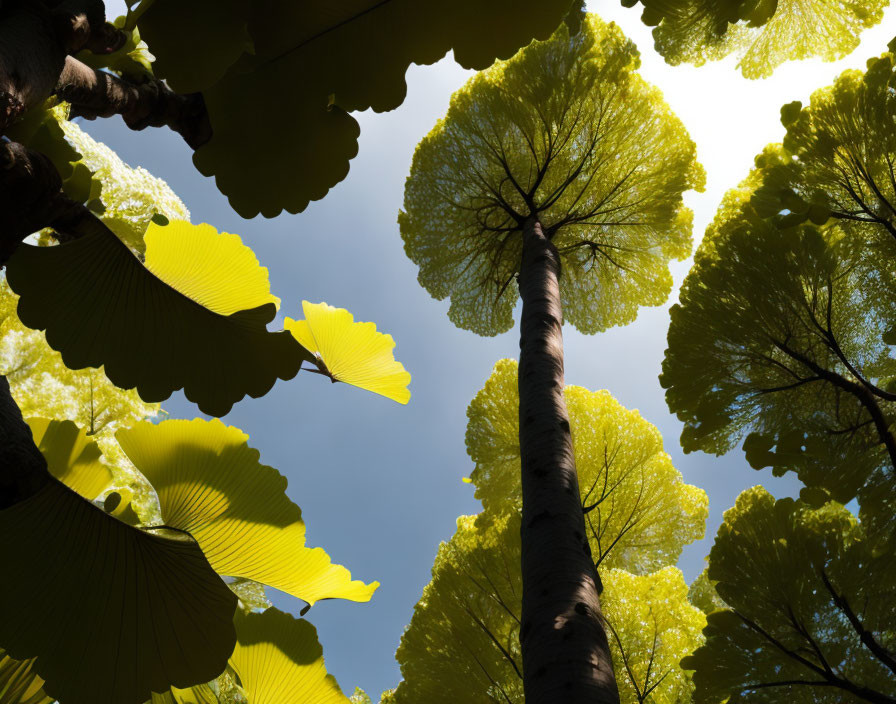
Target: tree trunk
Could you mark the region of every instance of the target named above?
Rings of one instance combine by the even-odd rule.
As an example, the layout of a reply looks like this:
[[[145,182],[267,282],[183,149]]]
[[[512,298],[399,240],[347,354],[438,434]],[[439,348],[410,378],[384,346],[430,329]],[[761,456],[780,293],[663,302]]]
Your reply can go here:
[[[523,505],[521,530],[523,594],[521,636],[526,704],[618,704],[619,698],[600,608],[597,573],[588,548],[565,399],[562,336],[562,311],[559,286],[560,262],[556,247],[544,236],[540,222],[534,217],[525,222],[519,286],[523,306],[521,324],[519,383]]]

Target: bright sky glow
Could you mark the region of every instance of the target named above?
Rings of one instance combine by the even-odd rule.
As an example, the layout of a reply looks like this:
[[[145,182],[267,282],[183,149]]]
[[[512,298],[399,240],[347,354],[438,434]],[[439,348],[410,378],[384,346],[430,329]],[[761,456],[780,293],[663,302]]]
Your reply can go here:
[[[413,67],[408,74],[408,100],[395,113],[358,115],[362,130],[360,152],[346,181],[301,215],[246,221],[236,216],[216,189],[191,166],[189,149],[171,132],[151,129],[136,135],[115,118],[82,125],[95,137],[108,143],[126,161],[166,180],[191,210],[194,222],[211,222],[220,231],[239,233],[270,272],[273,293],[282,299],[281,316],[301,317],[301,299],[326,302],[350,310],[357,320],[370,320],[397,340],[396,357],[412,375],[410,403],[407,407],[310,374],[277,385],[266,398],[242,401],[224,420],[248,433],[262,460],[289,476],[289,495],[302,507],[310,545],[322,546],[359,579],[383,583],[370,604],[322,602],[306,616],[318,628],[328,666],[346,693],[361,685],[376,701],[381,691],[396,685],[401,675],[392,655],[425,584],[440,540],[450,538],[458,515],[479,511],[472,487],[461,482],[472,466],[464,451],[465,409],[499,358],[519,355],[516,332],[486,339],[454,328],[447,317],[448,302],[434,302],[416,282],[416,269],[405,256],[395,221],[414,147],[444,113],[451,93],[470,76],[448,58],[433,67]],[[653,51],[649,30],[640,23],[639,13],[607,0],[588,7],[617,22],[642,50],[644,78],[659,86],[698,144],[698,156],[707,171],[707,192],[685,196],[695,213],[694,239],[698,241],[725,191],[742,180],[762,146],[783,137],[778,108],[791,100],[808,101],[809,95],[848,67],[862,68],[866,59],[882,52],[896,33],[896,8],[890,7],[882,24],[863,35],[862,45],[849,57],[835,64],[812,61],[785,64],[770,78],[751,82],[739,76],[733,58],[699,68],[666,66]],[[591,389],[608,388],[625,407],[636,408],[663,432],[666,448],[687,481],[705,488],[711,500],[707,539],[686,549],[680,565],[689,581],[699,573],[723,512],[743,489],[762,482],[776,496],[797,491],[797,483],[750,470],[739,451],[719,459],[701,454],[684,456],[677,443],[681,425],[668,413],[657,378],[665,346],[668,306],[644,311],[634,325],[589,337],[566,328],[566,380]],[[194,417],[198,411],[181,397],[163,405],[174,417]],[[300,602],[277,595],[274,603],[297,614]],[[691,261],[673,268],[679,285]]]

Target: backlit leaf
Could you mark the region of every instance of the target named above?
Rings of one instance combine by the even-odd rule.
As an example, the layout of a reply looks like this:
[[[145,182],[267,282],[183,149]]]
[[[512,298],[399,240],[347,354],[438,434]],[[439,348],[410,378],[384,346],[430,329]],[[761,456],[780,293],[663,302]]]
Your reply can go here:
[[[392,351],[396,344],[390,335],[378,332],[373,322],[354,322],[353,316],[347,310],[333,307],[325,303],[315,304],[303,301],[304,320],[295,321],[287,318],[284,326],[306,350],[316,357],[322,370],[334,380],[344,382],[386,397],[405,405],[410,400],[410,392],[407,388],[412,376],[395,360]]]
[[[71,489],[88,500],[94,500],[110,485],[113,479],[112,471],[100,461],[102,454],[96,443],[71,421],[62,421],[39,418],[30,418],[26,421],[31,429],[34,441],[47,461],[48,468],[51,474]]]
[[[238,676],[250,704],[348,704],[348,699],[341,691],[335,679],[326,672],[322,650],[318,642],[315,628],[305,620],[297,619],[273,607],[260,614],[238,612],[234,619],[238,640],[229,664]]]
[[[321,599],[339,598],[368,602],[378,585],[377,581],[368,585],[353,579],[346,568],[332,563],[323,548],[305,548],[305,527],[300,510],[285,494],[287,479],[274,469],[260,464],[258,451],[248,446],[248,435],[219,421],[195,419],[191,421],[171,420],[158,424],[142,423],[118,432],[117,437],[125,453],[150,482],[158,495],[164,525],[188,532],[197,542],[211,565],[219,574],[250,579],[284,591],[312,604]]]
[[[0,648],[0,701],[4,704],[51,704],[54,700],[46,695],[43,689],[43,680],[32,671],[33,660],[18,661],[11,658]]]
[[[143,400],[162,401],[182,387],[187,397],[210,415],[223,415],[246,394],[257,397],[269,391],[276,379],[291,379],[298,371],[304,352],[288,332],[269,333],[265,326],[277,312],[272,301],[225,316],[207,308],[154,275],[109,230],[101,230],[55,247],[20,246],[6,267],[9,286],[20,295],[18,314],[23,323],[32,328],[46,330],[48,344],[61,352],[66,365],[74,369],[104,366],[108,378],[121,388],[137,388]],[[176,279],[191,292],[230,309],[243,302],[251,306],[267,296],[260,295],[262,273],[256,273],[253,289],[235,292],[233,284],[222,277],[215,283],[206,275],[202,283],[185,284],[183,277]],[[169,274],[173,269],[166,255],[148,251],[147,258]],[[181,238],[189,239],[204,230],[179,225]],[[209,242],[202,255],[214,261],[218,249]],[[214,242],[230,251],[235,243],[223,236]],[[164,237],[151,237],[154,245],[172,246]],[[206,271],[197,255],[191,263]],[[240,271],[249,263],[244,254]]]

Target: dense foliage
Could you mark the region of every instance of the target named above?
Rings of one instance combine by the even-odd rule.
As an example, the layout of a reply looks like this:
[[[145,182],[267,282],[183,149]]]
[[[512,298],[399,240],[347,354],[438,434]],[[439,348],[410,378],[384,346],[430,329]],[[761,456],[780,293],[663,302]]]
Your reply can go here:
[[[782,145],[770,145],[756,160],[756,168],[740,186],[728,193],[698,252],[673,314],[662,380],[670,407],[686,425],[681,440],[686,450],[700,449],[720,454],[740,443],[754,468],[772,467],[774,473],[795,472],[804,485],[800,500],[776,500],[761,487],[744,492],[726,516],[709,557],[709,569],[693,590],[694,599],[709,613],[704,645],[682,663],[695,670],[696,702],[866,702],[896,702],[896,669],[893,601],[894,501],[896,482],[892,341],[896,310],[894,283],[896,126],[893,121],[894,57],[888,53],[868,62],[867,72],[847,71],[830,87],[814,92],[810,105],[788,104],[781,111],[787,133]],[[842,505],[858,498],[858,516]]]
[[[839,59],[857,48],[861,31],[881,22],[887,0],[850,0],[846,2],[832,2],[828,0],[623,0],[624,5],[634,5],[639,1],[643,6],[642,21],[653,27],[656,50],[671,64],[686,62],[698,65],[735,53],[738,57],[740,70],[748,78],[766,77],[784,61],[820,57],[826,60]]]

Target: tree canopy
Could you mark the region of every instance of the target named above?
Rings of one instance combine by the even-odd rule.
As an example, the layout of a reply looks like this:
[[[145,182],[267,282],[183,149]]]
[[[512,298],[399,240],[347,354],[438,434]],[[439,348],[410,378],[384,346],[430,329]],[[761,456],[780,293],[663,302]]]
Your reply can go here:
[[[618,567],[641,575],[675,563],[684,545],[702,537],[707,513],[707,498],[703,489],[685,483],[663,448],[661,433],[635,410],[625,409],[608,391],[592,391],[576,386],[566,386],[565,392],[581,497],[593,557],[600,568]],[[499,512],[521,508],[520,471],[518,365],[515,360],[499,360],[490,377],[468,407],[467,450],[475,466],[470,478],[486,511]]]
[[[670,64],[691,63],[698,65],[735,53],[739,59],[738,66],[746,78],[768,77],[782,62],[817,57],[830,61],[841,58],[856,48],[862,31],[881,22],[887,0],[851,0],[847,2],[831,2],[827,0],[809,0],[802,2],[783,0],[726,0],[719,2],[708,0],[623,0],[624,5],[633,6],[639,2],[643,5],[642,21],[654,29],[655,48]]]
[[[831,502],[817,509],[791,499],[776,500],[759,486],[743,493],[726,515],[709,557],[708,578],[725,606],[709,612],[705,644],[681,665],[694,670],[695,702],[779,702],[783,700],[821,704],[840,702],[896,702],[896,636],[892,627],[896,619],[892,557],[878,554],[857,519],[841,505]]]
[[[686,702],[691,690],[690,677],[677,662],[701,643],[702,613],[688,602],[685,580],[673,565],[684,545],[702,537],[707,511],[707,496],[698,488],[685,484],[663,449],[658,431],[635,411],[624,409],[610,394],[569,386],[566,393],[573,442],[580,479],[582,510],[587,512],[588,542],[604,586],[601,597],[622,702]],[[388,702],[523,702],[520,642],[522,580],[519,569],[520,555],[521,498],[519,460],[517,363],[502,359],[468,408],[467,449],[476,466],[470,478],[485,509],[479,515],[459,517],[456,535],[440,546],[432,574],[396,655],[404,677]]]
[[[808,107],[792,102],[781,110],[787,133],[782,145],[767,146],[744,183],[727,194],[699,250],[673,313],[662,377],[670,407],[686,423],[681,440],[686,451],[698,449],[721,454],[742,440],[748,461],[757,469],[770,466],[777,475],[793,470],[804,485],[800,500],[774,498],[760,486],[744,492],[726,516],[709,557],[709,569],[691,590],[694,601],[707,611],[706,644],[681,663],[695,673],[695,702],[863,702],[896,702],[896,668],[892,624],[896,443],[892,432],[893,406],[894,246],[894,127],[891,116],[894,67],[891,52],[868,62],[867,72],[847,71],[830,87],[815,92]],[[858,517],[842,504],[858,498]]]
[[[879,115],[874,96],[892,101],[887,85],[895,79],[891,53],[870,62],[868,73],[847,72],[831,87],[814,93],[811,106],[787,105],[782,112],[789,131],[783,145],[770,146],[757,158],[755,170],[741,186],[727,195],[696,256],[695,265],[682,287],[679,305],[673,307],[668,349],[661,379],[670,408],[686,423],[681,440],[686,451],[700,449],[721,454],[743,439],[748,461],[756,468],[771,466],[777,474],[794,470],[807,487],[804,497],[818,505],[829,496],[844,503],[859,495],[867,531],[876,523],[882,540],[893,534],[888,508],[896,474],[896,447],[891,428],[893,413],[891,335],[896,307],[892,265],[896,244],[892,232],[894,124]]]
[[[695,147],[680,121],[668,110],[659,91],[638,76],[639,54],[617,27],[588,14],[577,34],[562,25],[550,40],[531,44],[516,56],[474,76],[453,98],[447,114],[417,147],[405,191],[405,205],[398,219],[407,255],[420,267],[419,282],[437,299],[451,298],[449,317],[457,325],[483,335],[494,335],[511,328],[522,248],[521,227],[528,216],[536,216],[561,255],[563,274],[560,285],[566,320],[588,334],[634,320],[638,306],[662,304],[672,287],[667,261],[686,257],[690,249],[691,212],[681,204],[683,191],[702,188],[704,173],[695,160]]]

